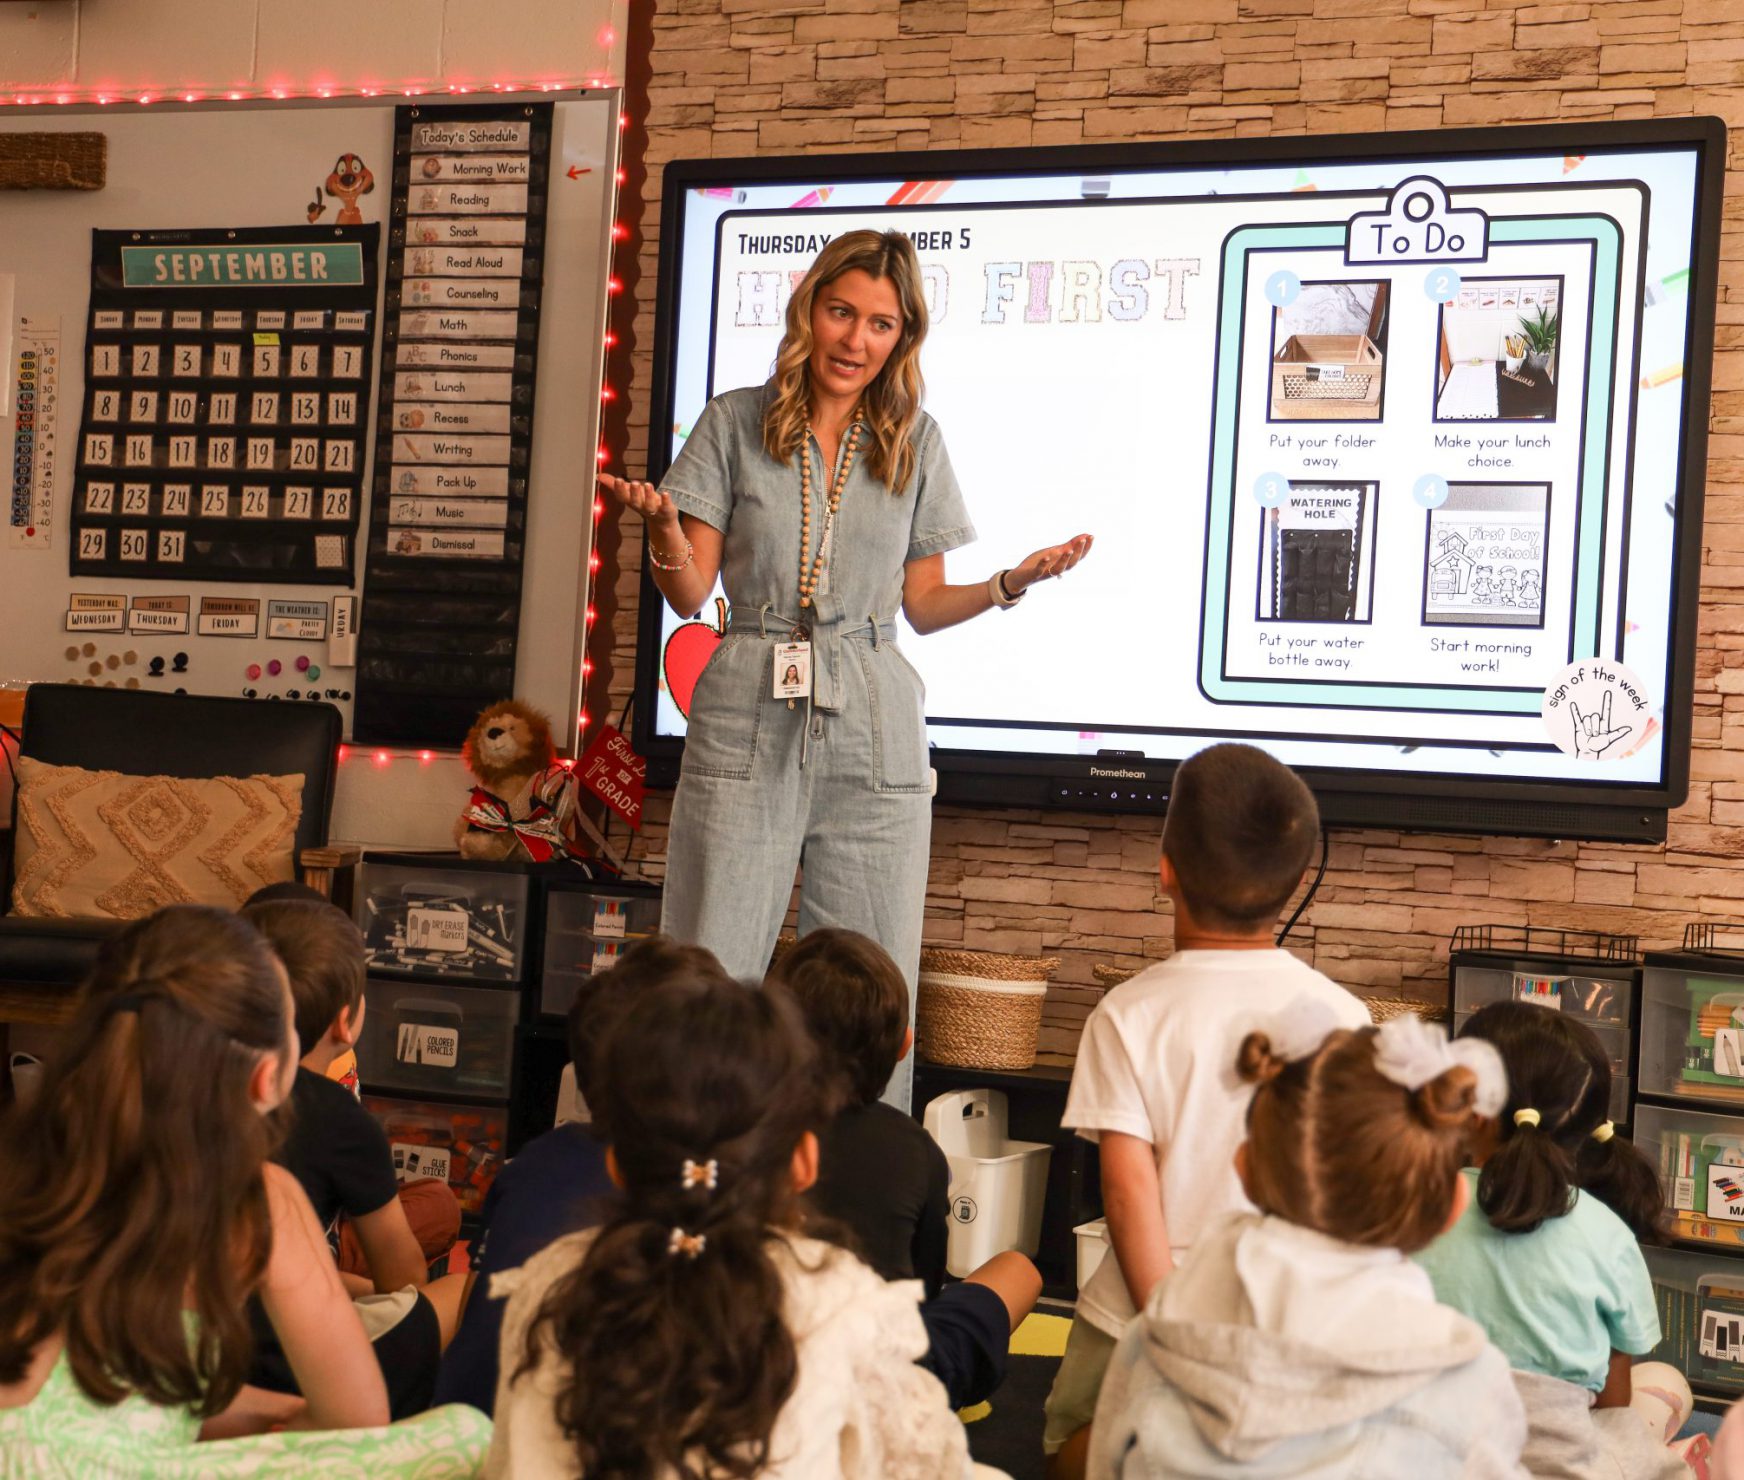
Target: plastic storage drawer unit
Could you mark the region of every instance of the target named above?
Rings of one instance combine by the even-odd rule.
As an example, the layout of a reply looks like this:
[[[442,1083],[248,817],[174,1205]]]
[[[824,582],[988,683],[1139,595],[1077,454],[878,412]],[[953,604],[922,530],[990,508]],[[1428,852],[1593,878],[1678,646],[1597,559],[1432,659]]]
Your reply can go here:
[[[529,881],[527,875],[502,866],[459,865],[451,856],[365,855],[356,891],[356,920],[364,936],[369,973],[478,980],[509,983],[522,981],[528,916]]]
[[[1636,1105],[1635,1143],[1658,1169],[1677,1237],[1726,1246],[1744,1245],[1744,1117],[1642,1103]]]
[[[1718,1396],[1744,1395],[1744,1263],[1685,1250],[1644,1247],[1664,1338],[1649,1358],[1668,1362],[1684,1373],[1695,1389]]]
[[[630,885],[613,888],[579,889],[551,887],[546,894],[546,920],[539,1009],[542,1014],[566,1015],[578,987],[592,975],[611,966],[629,945],[658,931],[662,901],[658,889],[630,892]]]
[[[382,1125],[392,1150],[397,1175],[403,1182],[425,1177],[446,1178],[465,1213],[477,1213],[503,1160],[506,1142],[506,1110],[500,1107],[443,1104],[365,1095],[363,1105]]]
[[[372,1090],[506,1098],[510,1090],[514,1034],[519,1006],[519,993],[498,988],[479,988],[373,979],[366,984],[366,1012],[358,1052],[361,1081]]]

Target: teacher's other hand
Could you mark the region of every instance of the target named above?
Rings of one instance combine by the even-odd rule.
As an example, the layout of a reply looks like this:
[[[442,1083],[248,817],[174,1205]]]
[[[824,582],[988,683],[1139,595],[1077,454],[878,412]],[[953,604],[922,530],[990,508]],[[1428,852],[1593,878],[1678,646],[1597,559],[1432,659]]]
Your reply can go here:
[[[676,527],[679,523],[679,514],[670,495],[664,493],[653,483],[619,478],[603,473],[598,476],[599,485],[620,502],[640,515],[650,524],[667,527]]]
[[[1005,574],[1005,588],[1014,596],[1037,581],[1061,576],[1082,560],[1088,554],[1094,538],[1086,532],[1058,545],[1036,551]]]

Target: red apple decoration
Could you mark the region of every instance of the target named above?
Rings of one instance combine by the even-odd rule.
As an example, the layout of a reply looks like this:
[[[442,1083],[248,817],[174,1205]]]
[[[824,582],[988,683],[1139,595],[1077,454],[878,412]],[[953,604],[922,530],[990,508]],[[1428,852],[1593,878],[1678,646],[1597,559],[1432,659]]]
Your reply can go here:
[[[666,643],[662,658],[663,670],[666,687],[680,713],[688,720],[696,684],[727,630],[728,608],[724,597],[715,597],[716,619],[713,625],[700,621],[687,622],[676,629]]]

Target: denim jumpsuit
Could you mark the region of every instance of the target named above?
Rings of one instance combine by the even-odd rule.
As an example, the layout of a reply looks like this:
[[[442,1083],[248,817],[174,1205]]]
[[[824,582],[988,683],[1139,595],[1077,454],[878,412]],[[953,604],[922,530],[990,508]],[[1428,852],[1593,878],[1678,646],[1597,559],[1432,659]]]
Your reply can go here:
[[[906,562],[963,546],[975,537],[936,423],[923,412],[912,431],[918,464],[908,487],[894,495],[870,473],[862,444],[839,502],[826,575],[809,611],[798,607],[801,506],[799,460],[778,464],[762,447],[762,416],[773,389],[767,385],[728,392],[707,404],[661,486],[679,510],[724,532],[721,578],[730,606],[729,628],[695,687],[669,839],[662,930],[680,940],[704,945],[739,979],[761,979],[788,909],[796,865],[803,866],[798,933],[829,925],[855,929],[884,945],[909,981],[912,1014],[929,860],[932,779],[925,740],[923,683],[894,641]],[[773,651],[803,621],[813,644],[813,698],[773,699]],[[813,442],[813,548],[822,537],[835,468],[825,468]],[[886,1096],[906,1106],[911,1072],[906,1059]]]

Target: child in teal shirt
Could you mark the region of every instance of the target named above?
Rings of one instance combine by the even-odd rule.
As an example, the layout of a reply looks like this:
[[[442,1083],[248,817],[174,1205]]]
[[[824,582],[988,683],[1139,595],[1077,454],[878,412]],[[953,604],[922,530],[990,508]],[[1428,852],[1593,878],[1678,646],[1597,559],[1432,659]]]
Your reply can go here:
[[[1525,1468],[1559,1475],[1688,1476],[1688,1469],[1664,1444],[1687,1416],[1687,1383],[1672,1369],[1656,1363],[1633,1411],[1639,1358],[1662,1339],[1652,1285],[1638,1239],[1659,1239],[1663,1205],[1656,1172],[1630,1141],[1614,1135],[1605,1114],[1612,1094],[1609,1060],[1594,1033],[1579,1021],[1542,1006],[1503,1001],[1476,1012],[1459,1035],[1493,1043],[1507,1069],[1509,1097],[1498,1119],[1483,1123],[1471,1147],[1478,1165],[1463,1172],[1471,1197],[1464,1214],[1447,1233],[1416,1256],[1431,1278],[1437,1299],[1477,1321],[1513,1367],[1530,1423]],[[1662,1394],[1668,1383],[1675,1393],[1670,1414]]]

